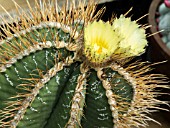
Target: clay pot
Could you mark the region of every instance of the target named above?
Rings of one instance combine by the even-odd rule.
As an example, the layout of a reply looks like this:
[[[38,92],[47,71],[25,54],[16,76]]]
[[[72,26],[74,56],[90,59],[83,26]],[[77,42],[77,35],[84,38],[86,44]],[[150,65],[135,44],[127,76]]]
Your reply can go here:
[[[164,63],[157,66],[156,67],[156,71],[160,73],[164,74],[170,77],[170,50],[162,40],[161,37],[160,33],[156,34],[150,37],[151,48],[150,49],[150,57],[152,62],[155,62],[168,61]],[[148,21],[151,26],[152,24],[152,27],[150,29],[150,33],[152,34],[157,32],[157,26],[156,19],[158,16],[158,9],[159,5],[164,1],[162,0],[153,0],[150,6],[149,11]]]

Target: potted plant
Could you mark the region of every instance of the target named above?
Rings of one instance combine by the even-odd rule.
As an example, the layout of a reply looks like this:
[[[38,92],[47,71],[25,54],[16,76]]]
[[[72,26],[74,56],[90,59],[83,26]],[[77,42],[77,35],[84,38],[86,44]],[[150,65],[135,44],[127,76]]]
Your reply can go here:
[[[132,63],[131,61],[134,57],[139,56],[144,52],[147,45],[145,30],[148,26],[140,25],[125,14],[118,17],[114,17],[110,20],[106,22],[100,20],[100,16],[104,13],[105,7],[95,13],[97,3],[93,1],[85,2],[81,1],[77,4],[75,0],[66,4],[61,8],[58,7],[57,3],[53,1],[48,3],[44,2],[40,4],[36,1],[36,7],[32,8],[28,2],[30,13],[19,12],[18,18],[13,18],[9,19],[15,24],[9,24],[4,18],[3,20],[6,26],[1,27],[4,33],[3,39],[0,43],[0,102],[0,127],[23,128],[23,127],[40,128],[44,127],[49,128],[64,128],[62,127],[73,128],[81,127],[88,128],[94,127],[125,128],[147,126],[147,121],[156,121],[148,116],[149,113],[163,109],[158,105],[163,104],[167,105],[167,102],[156,99],[161,93],[157,88],[170,88],[166,85],[161,85],[166,82],[166,76],[159,74],[150,74],[152,63],[136,61]],[[19,6],[15,3],[17,9],[19,10]]]

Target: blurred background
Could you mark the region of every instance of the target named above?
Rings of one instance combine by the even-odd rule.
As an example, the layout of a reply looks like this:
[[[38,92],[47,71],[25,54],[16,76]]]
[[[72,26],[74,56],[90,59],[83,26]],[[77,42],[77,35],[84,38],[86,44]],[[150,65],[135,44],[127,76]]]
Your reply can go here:
[[[104,6],[106,6],[106,11],[102,18],[105,21],[109,20],[114,12],[118,17],[120,14],[124,14],[133,6],[133,10],[127,15],[130,16],[134,20],[138,19],[146,14],[150,15],[143,18],[138,22],[141,24],[152,24],[152,28],[154,28],[156,32],[157,28],[157,17],[160,15],[158,9],[159,11],[159,5],[164,2],[162,1],[164,0],[97,0],[95,1],[99,1],[99,6],[98,4],[97,10]],[[162,39],[161,41],[162,35],[157,33],[156,37],[152,36],[148,38],[149,43],[149,47],[147,49],[146,53],[142,55],[141,59],[144,61],[158,62],[167,60],[166,61],[168,62],[155,66],[155,70],[153,70],[153,73],[161,73],[166,74],[169,78],[170,76],[170,49],[166,48],[166,44],[162,43]],[[162,124],[161,126],[157,124],[150,122],[149,121],[149,126],[146,128],[170,128],[170,113],[168,112],[163,111],[155,113],[154,114],[150,116]],[[16,12],[14,3],[10,0],[0,0],[0,5],[2,5],[12,16],[16,15]],[[27,5],[26,0],[15,0],[23,9],[27,10],[28,6]],[[9,18],[1,7],[0,8],[0,15],[4,17],[9,20]],[[161,99],[170,101],[170,96],[162,96]],[[58,0],[60,6],[61,5],[66,1],[64,0]],[[29,0],[31,6],[34,6],[34,0]],[[150,28],[146,32],[151,34],[154,33]],[[2,23],[1,18],[0,16],[0,23],[1,24]],[[167,90],[162,90],[163,92],[167,92]],[[167,106],[163,106],[165,107],[170,110]],[[169,22],[170,24],[170,20],[169,18]]]

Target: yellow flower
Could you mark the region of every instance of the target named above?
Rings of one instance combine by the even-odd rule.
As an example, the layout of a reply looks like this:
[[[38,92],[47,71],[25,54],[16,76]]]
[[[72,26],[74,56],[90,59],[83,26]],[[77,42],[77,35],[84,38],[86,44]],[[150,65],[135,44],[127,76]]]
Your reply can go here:
[[[99,22],[95,21],[93,23],[89,23],[85,28],[84,33],[84,41],[85,39],[84,50],[85,54],[88,59],[93,62],[99,63],[103,62],[114,53],[118,46],[119,40],[118,36],[117,35],[113,30],[109,22],[106,22],[106,23],[100,20]]]
[[[131,19],[130,18],[126,18],[122,15],[121,14],[120,18],[116,18],[113,22],[113,23],[112,27],[119,36],[120,37],[119,50],[118,48],[115,52],[115,54],[121,54],[121,56],[126,56],[128,57],[133,56],[137,56],[144,52],[148,42],[147,42],[146,38],[145,29],[141,28],[140,27],[135,21],[131,21]]]
[[[84,33],[84,53],[87,58],[90,62],[99,63],[108,62],[110,58],[112,60],[110,61],[115,61],[118,59],[126,58],[128,57],[137,56],[144,52],[147,44],[145,29],[141,28],[140,27],[136,22],[137,21],[131,21],[131,19],[130,18],[126,18],[122,15],[121,14],[120,18],[116,18],[113,22],[112,25],[108,22],[104,22],[100,20],[99,22],[95,21],[93,23],[89,23],[85,28]]]

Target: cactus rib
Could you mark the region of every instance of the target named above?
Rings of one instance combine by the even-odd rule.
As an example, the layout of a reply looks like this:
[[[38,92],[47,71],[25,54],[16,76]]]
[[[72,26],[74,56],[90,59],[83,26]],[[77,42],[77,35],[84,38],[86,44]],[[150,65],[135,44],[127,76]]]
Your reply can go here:
[[[133,126],[143,126],[147,125],[146,122],[146,121],[151,120],[159,124],[159,122],[155,121],[156,120],[150,118],[147,114],[143,114],[145,113],[149,113],[153,111],[150,109],[162,109],[164,108],[162,108],[156,105],[161,104],[167,104],[168,106],[168,102],[162,101],[159,100],[155,98],[157,94],[158,95],[162,93],[158,92],[152,91],[159,87],[164,88],[170,88],[166,85],[160,85],[154,83],[168,83],[165,76],[158,74],[154,74],[150,75],[144,74],[147,72],[151,70],[151,64],[150,64],[146,62],[136,62],[134,63],[133,63],[129,66],[125,68],[122,66],[115,63],[110,67],[115,71],[119,71],[117,72],[124,77],[131,85],[132,86],[134,91],[133,98],[131,102],[130,106],[127,112],[128,113],[123,114],[123,116],[119,116],[119,123],[117,122],[120,128],[121,127],[128,127],[126,128]],[[165,78],[160,80],[159,81],[160,78]],[[164,109],[165,111],[169,111],[165,109]]]
[[[80,70],[82,74],[81,74],[78,76],[77,85],[75,89],[75,93],[72,99],[72,103],[71,107],[70,116],[69,120],[66,126],[64,127],[78,127],[80,126],[81,128],[81,120],[83,113],[83,108],[85,103],[86,87],[87,85],[86,80],[87,82],[86,78],[88,74],[87,75],[88,68],[84,69],[83,68],[84,63],[82,64],[81,65]]]
[[[71,38],[76,39],[78,36],[79,35],[77,31],[72,32],[71,28],[67,26],[63,25],[59,24],[61,23],[51,22],[47,22],[49,23],[41,23],[40,25],[34,26],[30,28],[27,28],[27,30],[23,30],[17,35],[18,34],[14,34],[13,39],[12,37],[7,39],[8,40],[2,41],[0,42],[1,46],[1,48],[0,52],[1,56],[0,56],[2,59],[4,58],[4,54],[7,56],[9,56],[7,60],[2,60],[4,62],[1,62],[0,67],[0,72],[3,72],[13,64],[19,59],[21,59],[25,56],[27,56],[31,53],[35,52],[44,48],[48,48],[55,47],[59,49],[64,47],[70,51],[76,51],[77,47],[76,43],[70,43],[57,39],[60,34],[61,33],[58,33],[52,37],[52,39],[48,40],[50,41],[46,40],[46,37],[42,37],[42,39],[43,42],[36,43],[38,42],[33,38],[28,36],[24,36],[27,32],[36,31],[37,29],[41,29],[42,27],[50,29],[49,28],[49,27],[51,28],[55,27],[55,29],[61,29],[63,32],[68,33],[70,34]],[[18,43],[15,44],[21,47],[21,49],[16,49],[16,45],[15,48],[13,43],[12,45],[13,40],[17,41],[16,40],[18,37],[22,42],[25,47],[26,45],[26,48],[25,48]],[[14,53],[13,55],[9,55],[12,53],[8,52],[12,49],[13,49]],[[33,44],[29,43],[29,41],[30,39]],[[23,38],[27,38],[25,40],[21,39]],[[52,42],[50,40],[56,40]],[[40,35],[38,31],[37,34],[39,34]],[[6,43],[9,42],[9,44]],[[5,51],[3,50],[4,48],[5,50]],[[4,47],[3,45],[4,43]],[[56,36],[58,37],[55,37]]]
[[[118,122],[119,122],[118,116],[117,103],[115,98],[116,96],[113,92],[111,88],[112,88],[109,82],[103,79],[102,80],[102,76],[103,74],[102,69],[98,69],[97,72],[97,74],[98,78],[102,81],[103,87],[104,87],[106,91],[106,95],[108,99],[108,103],[110,106],[110,108],[112,112],[113,121],[114,125],[114,128],[116,128],[120,127]]]
[[[28,94],[26,99],[22,101],[22,105],[17,108],[14,109],[16,110],[18,110],[17,114],[12,114],[8,117],[12,118],[11,117],[15,118],[11,121],[7,122],[2,122],[7,119],[6,117],[2,119],[1,118],[2,127],[5,123],[5,125],[8,125],[9,122],[9,126],[12,126],[10,127],[15,128],[20,120],[22,119],[24,114],[26,111],[26,110],[31,104],[32,103],[39,92],[41,88],[43,88],[44,85],[55,75],[56,75],[56,73],[62,70],[64,66],[68,66],[73,63],[73,58],[69,57],[67,57],[65,62],[59,62],[54,65],[54,67],[49,70],[43,77],[43,78],[39,80],[39,81],[36,85],[32,85],[34,86],[34,89],[32,89],[31,93]],[[2,115],[2,117],[6,115],[7,114],[8,114],[12,111],[13,111],[15,110],[13,109],[8,110],[9,107],[12,107],[10,106],[6,106],[8,107],[4,108],[4,111],[3,110],[4,115]],[[11,97],[11,99],[22,96],[23,95],[19,95]],[[11,104],[16,105],[15,101],[14,103]],[[17,102],[18,103],[20,103],[21,101],[19,102]],[[21,105],[19,104],[18,104],[17,105]],[[6,110],[7,108],[7,111],[5,111]]]

